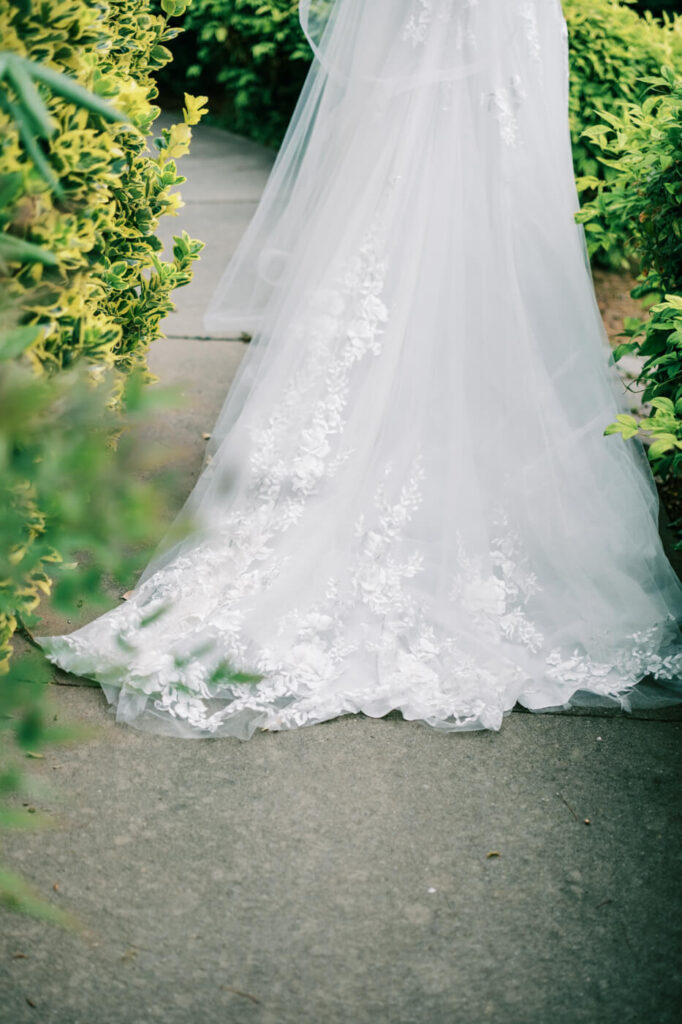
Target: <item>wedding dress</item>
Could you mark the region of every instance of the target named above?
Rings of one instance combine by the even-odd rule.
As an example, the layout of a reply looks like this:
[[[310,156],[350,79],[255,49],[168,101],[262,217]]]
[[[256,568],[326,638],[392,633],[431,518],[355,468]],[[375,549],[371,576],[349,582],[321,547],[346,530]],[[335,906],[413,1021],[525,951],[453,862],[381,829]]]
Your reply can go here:
[[[70,635],[39,638],[48,658],[66,670],[99,681],[119,719],[143,729],[184,736],[237,736],[310,724],[355,711],[381,717],[392,710],[442,730],[497,729],[515,702],[535,711],[591,701],[623,705],[678,701],[682,693],[682,589],[658,540],[656,491],[641,447],[603,432],[621,409],[621,393],[597,306],[577,208],[567,116],[568,78],[567,29],[558,0],[302,0],[300,18],[317,55],[259,209],[205,316],[210,330],[251,329],[255,334],[216,424],[206,465],[185,509],[196,525],[189,537],[156,553],[129,600]]]

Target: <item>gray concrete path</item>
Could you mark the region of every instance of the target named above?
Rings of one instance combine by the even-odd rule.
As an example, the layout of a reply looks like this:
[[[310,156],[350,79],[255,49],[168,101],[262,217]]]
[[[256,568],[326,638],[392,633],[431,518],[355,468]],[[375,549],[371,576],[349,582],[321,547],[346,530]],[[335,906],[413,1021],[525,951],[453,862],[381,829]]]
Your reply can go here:
[[[163,218],[158,235],[169,245],[173,235],[185,230],[206,243],[200,262],[196,264],[193,282],[176,294],[177,310],[165,320],[164,331],[170,338],[195,338],[204,336],[202,315],[218,281],[254,212],[274,160],[274,152],[243,138],[216,128],[199,126],[194,128],[191,154],[178,162],[179,170],[188,179],[181,189],[185,204],[176,218]],[[164,114],[160,124],[170,124],[174,118]]]
[[[54,903],[71,909],[86,926],[82,936],[0,912],[0,1023],[5,1024],[398,1024],[663,1024],[678,1020],[682,915],[680,892],[679,712],[636,718],[614,715],[510,715],[499,734],[444,735],[396,718],[378,721],[353,716],[289,733],[256,735],[248,744],[230,740],[184,741],[146,735],[113,723],[99,688],[55,686],[53,697],[57,719],[87,723],[96,730],[92,738],[33,762],[37,788],[32,804],[57,815],[53,830],[6,836],[2,855]],[[240,342],[183,340],[198,335],[202,305],[254,206],[271,158],[267,152],[214,129],[197,130],[193,157],[185,161],[187,208],[168,234],[182,226],[209,242],[195,285],[177,295],[180,311],[168,320],[169,341],[155,345],[151,364],[165,383],[178,383],[187,398],[183,410],[155,423],[148,434],[169,448],[181,470],[175,498],[178,506],[200,470],[204,442],[244,349]],[[67,630],[78,624],[51,618],[42,632]]]

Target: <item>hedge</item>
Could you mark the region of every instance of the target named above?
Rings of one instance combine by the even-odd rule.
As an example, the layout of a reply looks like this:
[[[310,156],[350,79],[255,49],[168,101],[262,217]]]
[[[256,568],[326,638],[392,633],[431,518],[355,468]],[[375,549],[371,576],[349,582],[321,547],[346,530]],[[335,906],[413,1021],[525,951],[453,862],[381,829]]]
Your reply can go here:
[[[201,106],[189,99],[188,123],[163,131],[158,156],[146,153],[147,137],[160,110],[153,102],[158,92],[152,75],[172,57],[165,44],[176,35],[165,17],[149,13],[149,0],[115,0],[94,6],[85,0],[54,0],[49,4],[20,0],[0,0],[0,37],[3,49],[69,74],[77,82],[114,103],[132,122],[111,124],[41,86],[42,95],[56,127],[43,152],[58,181],[58,192],[48,187],[29,154],[7,104],[12,90],[0,106],[0,171],[2,186],[0,230],[43,247],[55,255],[59,265],[51,269],[40,263],[10,263],[0,270],[0,292],[20,301],[28,323],[41,325],[41,335],[27,353],[34,364],[52,370],[67,366],[80,356],[125,370],[144,364],[146,349],[159,334],[159,322],[172,308],[170,292],[191,279],[191,265],[202,246],[184,235],[177,240],[172,261],[160,259],[161,243],[154,233],[160,217],[177,212],[181,199],[171,188],[185,180],[177,174],[175,159],[187,151],[192,124],[200,118]]]
[[[569,29],[571,80],[569,105],[575,170],[578,177],[609,177],[609,172],[600,161],[601,153],[585,129],[600,124],[600,110],[616,113],[628,103],[643,97],[646,89],[641,80],[643,76],[658,74],[663,66],[676,66],[682,69],[682,17],[675,15],[661,23],[647,13],[642,18],[622,0],[564,0],[564,9]]]
[[[172,74],[160,74],[159,81],[162,89],[171,100],[188,88],[197,88],[210,96],[210,121],[272,147],[279,146],[311,62],[311,52],[300,28],[298,17],[298,0],[194,0],[182,23],[184,31],[173,47],[174,59]]]
[[[682,548],[682,516],[678,507],[682,486],[682,76],[667,67],[660,76],[649,77],[644,83],[650,94],[642,101],[631,104],[618,116],[604,114],[600,125],[587,130],[591,143],[600,150],[613,175],[608,182],[586,182],[584,186],[597,185],[598,196],[584,206],[578,218],[584,222],[591,252],[610,249],[613,221],[623,226],[628,251],[643,269],[633,296],[650,298],[650,316],[645,320],[633,318],[626,321],[624,335],[628,339],[614,352],[617,359],[630,352],[645,358],[639,381],[644,386],[643,401],[651,405],[651,412],[639,422],[632,416],[621,415],[608,433],[621,433],[626,440],[639,435],[646,441],[652,468],[670,497],[678,548]]]

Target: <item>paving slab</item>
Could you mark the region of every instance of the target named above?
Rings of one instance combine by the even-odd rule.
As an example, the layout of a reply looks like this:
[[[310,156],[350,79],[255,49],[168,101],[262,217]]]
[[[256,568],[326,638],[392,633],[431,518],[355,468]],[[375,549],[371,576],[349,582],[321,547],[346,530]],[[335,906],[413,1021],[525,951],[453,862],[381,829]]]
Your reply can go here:
[[[167,258],[172,249],[172,237],[184,230],[207,243],[195,266],[193,282],[176,293],[176,310],[164,321],[163,330],[168,337],[221,337],[204,331],[202,317],[210,299],[255,210],[276,155],[273,151],[236,135],[219,129],[200,125],[193,129],[191,152],[177,163],[179,170],[188,180],[179,188],[185,204],[176,217],[161,218],[158,234],[164,245]],[[160,127],[169,125],[179,118],[164,113],[159,120]]]

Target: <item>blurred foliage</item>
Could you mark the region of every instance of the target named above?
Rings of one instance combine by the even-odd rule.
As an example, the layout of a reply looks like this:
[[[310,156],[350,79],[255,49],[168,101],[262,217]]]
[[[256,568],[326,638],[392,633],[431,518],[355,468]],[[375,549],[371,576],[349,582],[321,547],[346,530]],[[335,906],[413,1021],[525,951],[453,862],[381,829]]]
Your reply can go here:
[[[45,818],[17,806],[29,782],[22,767],[44,744],[66,737],[51,724],[48,689],[51,670],[39,652],[12,658],[10,642],[17,627],[34,627],[41,599],[66,613],[85,603],[103,602],[103,582],[112,578],[129,583],[142,565],[164,519],[161,489],[141,481],[153,467],[148,452],[144,464],[130,430],[163,396],[147,390],[146,351],[158,336],[161,318],[172,309],[171,290],[188,282],[202,244],[183,234],[174,239],[173,258],[164,262],[155,232],[161,216],[177,212],[181,198],[170,190],[182,181],[174,161],[188,151],[192,127],[203,115],[204,98],[185,97],[184,122],[163,130],[149,153],[146,139],[159,112],[153,75],[171,56],[164,44],[174,36],[165,14],[184,13],[185,0],[163,0],[166,13],[150,14],[149,0],[112,0],[92,5],[85,0],[0,0],[0,361],[0,827],[37,825]],[[0,868],[0,904],[68,925],[72,920],[34,892],[22,879]]]
[[[146,388],[138,370],[128,378],[122,391],[119,376],[109,369],[98,380],[84,361],[57,375],[37,375],[26,359],[0,361],[0,567],[0,614],[5,625],[5,645],[17,624],[31,628],[41,620],[36,610],[41,597],[67,616],[82,606],[104,605],[103,584],[108,576],[128,586],[145,559],[149,546],[155,541],[164,506],[161,490],[141,481],[149,466],[149,452],[144,461],[130,431],[159,401],[161,395]],[[18,805],[18,797],[29,793],[31,784],[22,769],[27,756],[36,756],[47,745],[79,735],[55,725],[48,691],[52,668],[38,651],[6,659],[0,683],[0,827],[36,827],[47,822],[45,816]],[[22,879],[0,866],[0,905],[32,913],[59,924],[74,925],[71,917],[42,899]]]
[[[622,434],[625,439],[639,435],[647,441],[649,457],[655,473],[664,484],[676,481],[678,492],[682,484],[682,75],[666,67],[660,76],[648,77],[642,83],[650,92],[642,102],[629,104],[618,116],[603,113],[601,124],[586,130],[592,145],[597,146],[613,175],[608,181],[585,181],[582,187],[598,189],[596,197],[584,206],[577,218],[584,223],[591,252],[608,251],[612,245],[612,223],[621,224],[629,251],[643,269],[632,296],[653,299],[648,320],[630,319],[625,323],[625,341],[615,352],[616,359],[630,352],[645,358],[639,381],[644,387],[643,401],[650,403],[652,412],[638,423],[634,417],[622,415],[607,432]],[[676,522],[677,546],[682,549],[682,519]]]

